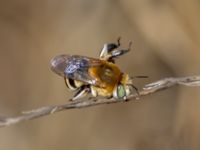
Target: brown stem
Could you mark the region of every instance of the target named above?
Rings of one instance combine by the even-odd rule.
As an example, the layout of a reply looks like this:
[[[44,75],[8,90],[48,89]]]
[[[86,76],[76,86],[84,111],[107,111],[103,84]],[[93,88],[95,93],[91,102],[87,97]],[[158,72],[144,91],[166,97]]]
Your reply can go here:
[[[89,107],[97,105],[114,103],[125,102],[124,100],[115,100],[114,98],[110,99],[98,98],[99,99],[91,100],[85,99],[77,101],[70,101],[64,104],[57,105],[51,106],[46,106],[36,109],[29,111],[27,111],[17,116],[13,117],[0,117],[0,127],[3,127],[27,120],[29,120],[52,114],[61,111],[68,109],[82,108]],[[170,77],[172,78],[166,78],[149,84],[145,85],[141,91],[139,91],[140,99],[144,96],[163,90],[171,87],[175,85],[197,86],[200,86],[200,76],[190,76],[186,77],[182,77],[176,78]],[[127,101],[138,99],[138,94],[133,94],[129,96],[128,97]]]

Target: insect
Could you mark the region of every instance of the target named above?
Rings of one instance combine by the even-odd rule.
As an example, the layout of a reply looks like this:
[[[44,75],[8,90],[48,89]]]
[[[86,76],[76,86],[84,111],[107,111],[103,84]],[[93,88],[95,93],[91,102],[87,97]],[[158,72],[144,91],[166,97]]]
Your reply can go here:
[[[61,55],[54,57],[51,61],[51,67],[52,71],[59,75],[63,77],[66,85],[69,89],[76,92],[71,100],[74,100],[82,98],[90,93],[93,97],[102,96],[107,98],[111,98],[113,97],[118,100],[122,99],[126,100],[131,93],[134,88],[138,94],[139,93],[137,88],[133,85],[131,77],[127,74],[122,72],[119,68],[115,63],[115,59],[120,56],[130,51],[131,43],[130,41],[128,49],[118,49],[120,46],[120,39],[119,37],[116,44],[114,43],[104,44],[103,48],[100,53],[99,59],[85,56],[75,55]],[[145,76],[135,76],[141,78],[147,77]]]

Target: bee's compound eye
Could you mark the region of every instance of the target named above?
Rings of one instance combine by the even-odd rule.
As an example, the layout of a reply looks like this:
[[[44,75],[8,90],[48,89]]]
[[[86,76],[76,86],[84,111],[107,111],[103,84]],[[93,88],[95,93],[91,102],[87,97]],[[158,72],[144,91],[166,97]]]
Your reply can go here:
[[[123,85],[121,84],[120,83],[117,87],[115,92],[114,93],[114,97],[118,99],[124,99],[124,98],[126,95],[126,91]]]

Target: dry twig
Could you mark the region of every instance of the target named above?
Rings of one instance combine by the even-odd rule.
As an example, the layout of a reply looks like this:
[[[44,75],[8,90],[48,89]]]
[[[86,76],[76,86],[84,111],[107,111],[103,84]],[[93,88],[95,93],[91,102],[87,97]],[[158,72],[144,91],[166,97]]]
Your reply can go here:
[[[85,100],[70,102],[68,102],[64,104],[51,106],[47,106],[43,107],[30,111],[25,112],[18,116],[12,117],[0,117],[0,127],[4,127],[10,125],[15,124],[22,121],[29,120],[41,117],[47,115],[48,115],[61,111],[68,109],[81,108],[95,106],[95,105],[108,104],[122,102],[126,102],[122,100],[108,99],[102,99],[100,98],[95,100]],[[145,96],[156,92],[169,88],[175,85],[197,86],[200,86],[200,76],[188,76],[190,77],[170,78],[166,78],[149,84],[145,85],[143,89],[139,92],[140,94],[140,98],[143,96]],[[138,96],[137,94],[133,94],[128,97],[128,100],[133,100],[138,98]]]

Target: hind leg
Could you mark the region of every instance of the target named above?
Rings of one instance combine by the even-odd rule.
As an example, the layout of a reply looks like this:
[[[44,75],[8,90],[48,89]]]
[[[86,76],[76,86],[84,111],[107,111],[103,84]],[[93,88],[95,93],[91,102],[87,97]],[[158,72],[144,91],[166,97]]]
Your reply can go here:
[[[120,46],[120,38],[118,38],[118,40],[117,44],[112,43],[108,44],[105,44],[100,54],[100,59],[102,60],[106,60],[114,63],[116,61],[113,59],[117,58],[117,57],[122,55],[130,51],[130,48],[132,43],[130,41],[128,49],[120,50],[116,49]]]
[[[119,47],[120,45],[120,36],[117,41],[117,45],[116,43],[112,43],[104,44],[103,48],[100,53],[100,56],[99,56],[101,60],[108,60],[111,56],[112,51],[113,51]]]

